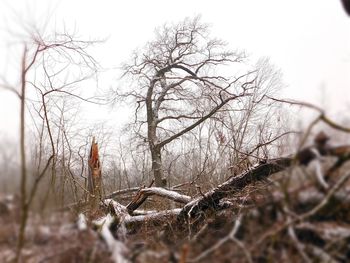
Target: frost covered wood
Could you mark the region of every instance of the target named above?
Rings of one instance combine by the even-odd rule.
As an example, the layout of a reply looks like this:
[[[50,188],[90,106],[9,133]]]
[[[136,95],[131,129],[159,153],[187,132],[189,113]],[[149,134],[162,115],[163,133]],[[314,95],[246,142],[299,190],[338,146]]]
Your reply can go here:
[[[144,215],[132,216],[125,219],[125,224],[142,223],[152,222],[157,221],[162,221],[170,217],[178,216],[181,211],[181,210],[179,207],[178,209],[166,210],[158,212],[152,213],[151,213]]]
[[[150,188],[145,188],[141,190],[141,193],[148,196],[155,195],[167,198],[174,201],[182,203],[187,203],[192,200],[190,196],[180,194],[177,192],[169,190],[159,187],[148,187]]]
[[[87,222],[86,218],[84,214],[80,213],[78,217],[77,226],[80,231],[83,231],[87,229]]]
[[[114,222],[115,218],[109,212],[106,216],[94,222],[98,227],[101,227],[100,234],[106,243],[111,254],[112,260],[116,263],[128,263],[129,261],[124,255],[126,254],[127,250],[126,246],[120,241],[114,238],[114,237],[110,229],[110,227]]]
[[[180,213],[181,209],[176,209],[160,211],[141,211],[144,215],[137,215],[131,216],[128,212],[127,208],[116,201],[112,200],[113,199],[103,200],[103,204],[111,207],[114,209],[113,213],[114,213],[117,220],[118,220],[119,224],[123,224],[125,225],[137,223],[143,223],[162,220],[168,217],[175,216],[176,216]],[[105,219],[101,219],[99,220],[103,220]]]

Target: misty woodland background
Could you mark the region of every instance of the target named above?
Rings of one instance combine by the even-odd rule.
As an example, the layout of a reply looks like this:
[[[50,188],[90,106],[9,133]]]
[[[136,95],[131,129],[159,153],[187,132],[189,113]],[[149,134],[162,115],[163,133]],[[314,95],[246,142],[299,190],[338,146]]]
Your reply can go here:
[[[18,23],[15,30],[7,30],[19,52],[15,53],[17,71],[0,75],[0,92],[9,92],[18,98],[19,120],[18,143],[10,138],[1,138],[0,178],[0,261],[5,262],[331,262],[350,262],[350,195],[349,172],[350,146],[349,141],[350,117],[343,111],[336,118],[328,116],[328,110],[307,102],[285,99],[280,94],[285,85],[282,72],[265,57],[254,62],[245,51],[235,49],[213,35],[208,24],[198,15],[175,22],[160,25],[144,46],[136,49],[119,67],[121,73],[107,91],[99,89],[98,78],[105,70],[89,51],[109,40],[85,38],[66,28],[49,31],[44,26]],[[84,116],[92,113],[83,111],[81,105],[101,105],[122,115],[131,113],[132,118],[122,127],[111,127],[102,122],[84,123]]]

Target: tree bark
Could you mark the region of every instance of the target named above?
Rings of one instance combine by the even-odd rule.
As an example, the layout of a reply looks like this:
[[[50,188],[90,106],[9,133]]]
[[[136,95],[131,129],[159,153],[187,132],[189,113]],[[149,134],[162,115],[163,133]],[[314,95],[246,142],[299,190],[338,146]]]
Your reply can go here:
[[[161,157],[161,151],[160,147],[156,147],[151,147],[152,166],[152,170],[154,175],[155,183],[156,186],[159,187],[164,187],[166,186],[166,182],[163,176],[164,173],[163,173]]]
[[[153,102],[152,98],[154,86],[157,80],[156,76],[151,82],[147,94],[146,101],[147,113],[148,135],[149,148],[151,153],[152,165],[152,170],[154,177],[156,187],[163,187],[165,186],[163,178],[163,172],[161,158],[161,147],[158,146],[157,129],[158,111],[153,106]]]
[[[17,242],[16,262],[20,261],[20,255],[25,239],[25,231],[28,215],[27,197],[26,188],[27,177],[26,164],[25,141],[25,111],[26,89],[26,68],[27,48],[25,45],[24,50],[22,57],[21,72],[21,89],[20,112],[20,145],[21,167],[20,195],[21,197],[21,216],[19,234]]]
[[[101,168],[98,150],[98,145],[95,141],[95,137],[94,137],[92,142],[88,163],[89,170],[88,179],[88,189],[90,194],[90,198],[92,206],[98,205],[98,201],[102,199],[102,177]]]

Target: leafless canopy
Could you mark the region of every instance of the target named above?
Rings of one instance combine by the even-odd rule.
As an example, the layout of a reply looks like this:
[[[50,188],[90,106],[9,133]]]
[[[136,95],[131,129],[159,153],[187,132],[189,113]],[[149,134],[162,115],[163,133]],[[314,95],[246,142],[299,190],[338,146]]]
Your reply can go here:
[[[135,52],[130,63],[124,65],[124,76],[129,76],[133,80],[134,88],[117,93],[124,98],[132,98],[136,101],[135,122],[138,133],[144,140],[148,142],[152,158],[152,168],[157,186],[162,186],[162,176],[161,153],[162,148],[171,142],[192,130],[205,121],[224,109],[229,102],[235,100],[238,108],[240,103],[245,97],[250,96],[259,84],[257,80],[258,71],[245,68],[244,73],[234,74],[224,74],[238,71],[238,64],[242,68],[245,53],[228,51],[223,41],[209,37],[208,26],[201,23],[198,17],[191,20],[187,19],[176,25],[166,25],[156,31],[155,40],[148,43],[143,50]],[[144,124],[147,126],[147,135],[142,133]]]

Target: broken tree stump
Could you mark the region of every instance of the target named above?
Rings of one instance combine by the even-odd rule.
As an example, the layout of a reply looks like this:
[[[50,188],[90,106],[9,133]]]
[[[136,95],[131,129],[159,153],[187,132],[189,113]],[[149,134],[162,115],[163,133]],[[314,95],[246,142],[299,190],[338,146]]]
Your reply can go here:
[[[98,150],[98,145],[96,141],[95,143],[95,137],[93,137],[92,143],[91,145],[88,163],[88,190],[90,194],[89,199],[89,200],[93,206],[94,208],[102,198],[102,170],[100,162]]]

